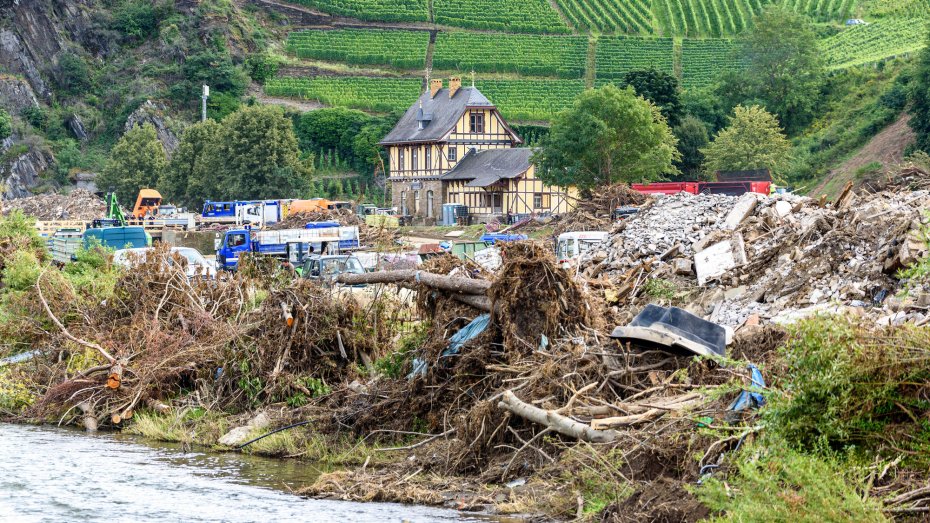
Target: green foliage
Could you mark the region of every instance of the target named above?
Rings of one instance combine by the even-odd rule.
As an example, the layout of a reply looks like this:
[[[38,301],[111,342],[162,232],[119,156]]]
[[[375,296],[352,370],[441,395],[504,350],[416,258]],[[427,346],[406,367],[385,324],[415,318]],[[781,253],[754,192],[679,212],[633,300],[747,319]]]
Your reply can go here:
[[[877,20],[867,25],[852,26],[822,41],[821,45],[828,68],[835,69],[875,62],[889,57],[917,51],[924,47],[927,33],[927,20],[914,18]]]
[[[930,32],[929,30],[926,39],[928,46],[924,48],[920,55],[911,96],[910,120],[909,124],[916,134],[916,148],[930,154]]]
[[[823,61],[812,26],[806,18],[777,7],[769,6],[755,20],[754,28],[740,38],[740,58],[747,66],[745,72],[729,76],[730,89],[724,90],[741,95],[728,101],[729,106],[746,103],[755,100],[761,101],[768,110],[776,115],[788,134],[795,134],[811,121],[814,115],[824,78]]]
[[[437,35],[433,57],[433,68],[437,70],[453,70],[465,73],[471,71],[501,73],[513,72],[528,75],[551,76],[566,78],[581,78],[584,74],[588,38],[581,36],[557,36],[511,35],[494,33],[442,32]]]
[[[38,258],[43,259],[47,258],[46,242],[38,234],[35,227],[35,219],[25,215],[20,210],[15,210],[0,219],[0,245],[8,245],[16,248],[5,252],[19,252],[25,250],[32,252]],[[0,254],[0,268],[5,264],[8,260]]]
[[[673,130],[678,142],[678,148],[681,158],[676,164],[680,172],[688,179],[695,179],[704,161],[704,154],[700,151],[708,145],[709,141],[708,131],[704,123],[696,117],[688,115]]]
[[[215,176],[222,167],[222,163],[216,153],[224,128],[215,121],[209,120],[189,126],[181,136],[178,148],[172,157],[170,165],[159,180],[158,187],[162,195],[168,200],[189,208],[199,209],[205,200],[219,195],[215,182]]]
[[[758,106],[743,107],[737,106],[727,128],[719,132],[709,146],[701,151],[705,157],[705,172],[746,170],[766,168],[777,174],[782,172],[789,158],[791,145],[782,132],[774,116]]]
[[[904,325],[879,334],[855,324],[855,319],[843,317],[820,317],[804,321],[795,326],[789,341],[780,351],[787,365],[782,385],[765,412],[768,427],[792,445],[815,451],[886,451],[900,454],[894,448],[908,452],[905,459],[926,468],[930,449],[930,425],[924,421],[930,410],[930,403],[913,384],[926,383],[930,376],[930,336],[924,329]]]
[[[18,291],[23,291],[32,288],[36,283],[41,272],[40,262],[35,253],[25,250],[19,250],[14,252],[10,258],[6,261],[2,271],[2,280],[7,290]]]
[[[268,106],[245,107],[224,120],[222,136],[216,148],[218,170],[214,179],[218,182],[220,197],[227,199],[261,199],[299,197],[308,188],[309,176],[299,159],[297,140],[290,120],[286,118],[280,108]]]
[[[682,116],[682,107],[678,80],[672,75],[653,68],[631,71],[625,74],[622,81],[624,85],[631,86],[638,95],[653,103],[658,107],[670,126],[677,126]]]
[[[28,123],[37,129],[44,129],[48,122],[48,112],[40,107],[30,106],[24,109],[23,108],[21,115]]]
[[[35,398],[26,381],[10,367],[0,367],[0,412],[17,414],[33,403]]]
[[[558,14],[551,6],[547,0],[432,0],[433,19],[434,23],[483,30],[524,33],[570,33],[569,28],[563,23]]]
[[[617,32],[650,34],[656,32],[654,28],[650,2],[646,0],[556,0],[559,8],[573,26],[580,29],[603,32]]]
[[[111,27],[132,39],[138,41],[145,40],[156,33],[161,22],[174,11],[173,4],[169,2],[146,0],[122,0],[112,11],[112,20]]]
[[[374,364],[379,373],[390,379],[400,379],[412,370],[411,363],[415,354],[424,344],[428,338],[429,332],[429,325],[425,323],[419,323],[413,330],[400,339],[397,345],[397,349],[391,353],[378,360]]]
[[[730,72],[734,73],[742,70],[746,66],[737,54],[738,46],[732,39],[683,39],[681,50],[682,84],[687,89],[711,85],[720,79],[723,74]]]
[[[646,281],[644,288],[644,292],[649,296],[656,299],[665,300],[672,300],[675,296],[677,286],[673,282],[659,278],[651,278]]]
[[[416,101],[421,92],[421,80],[412,79],[357,77],[325,77],[303,78],[277,77],[266,83],[265,90],[267,95],[296,97],[314,100],[330,105],[376,111],[404,111]],[[502,112],[505,118],[512,120],[549,120],[560,110],[569,106],[574,98],[584,90],[584,82],[580,80],[482,80],[477,86]]]
[[[2,108],[0,108],[0,142],[12,135],[12,118],[9,113]]]
[[[276,75],[280,65],[279,60],[270,54],[264,53],[250,54],[245,63],[249,76],[256,82],[263,85],[268,79],[272,78]]]
[[[613,79],[622,78],[630,71],[652,68],[670,74],[674,73],[673,54],[673,38],[648,38],[617,36],[615,37],[599,37],[596,43],[595,58],[596,75],[598,79]]]
[[[119,200],[125,205],[135,201],[139,189],[155,187],[160,177],[166,170],[168,163],[164,149],[156,134],[155,128],[147,123],[131,129],[124,134],[113,148],[106,166],[97,180],[98,187],[105,191],[114,189]]]
[[[552,123],[549,136],[544,139],[541,151],[533,157],[539,168],[538,176],[546,182],[558,186],[574,185],[584,190],[601,185],[626,181],[655,180],[664,174],[677,172],[671,162],[678,159],[676,140],[657,107],[637,96],[631,88],[619,89],[611,84],[601,88],[586,91],[577,98],[571,108],[560,113]]]
[[[751,17],[757,14],[765,3],[755,0],[701,0],[696,2],[675,1],[659,2],[655,4],[654,12],[659,26],[665,34],[693,37],[702,36],[711,36],[716,37],[739,34],[758,22]]]
[[[874,498],[863,496],[860,490],[865,490],[865,471],[845,465],[831,458],[816,457],[800,453],[779,442],[767,441],[765,445],[757,445],[741,450],[736,456],[736,470],[730,472],[725,480],[712,477],[695,491],[699,499],[712,510],[723,514],[711,520],[717,522],[747,522],[751,521],[815,523],[828,522],[880,522],[889,521],[883,516],[880,504]]]
[[[199,106],[202,85],[209,85],[212,92],[222,92],[238,98],[244,94],[249,80],[248,75],[240,68],[235,65],[229,52],[224,45],[210,48],[198,46],[187,53],[180,69],[180,73],[183,79],[176,81],[170,86],[169,91],[171,98],[180,102]]]
[[[417,70],[423,69],[430,33],[411,31],[361,29],[341,29],[328,31],[313,30],[292,32],[288,35],[287,51],[300,58],[334,61],[356,64],[388,65],[392,67]]]
[[[296,3],[318,8],[327,13],[346,16],[363,20],[368,20],[398,22],[409,22],[414,21],[429,22],[429,12],[426,0],[355,0],[348,2],[337,0],[292,0]]]
[[[58,92],[67,96],[73,96],[84,95],[90,89],[92,81],[90,69],[84,59],[73,53],[68,52],[61,55],[58,59],[56,68],[52,77]]]
[[[241,106],[241,102],[237,96],[232,94],[216,91],[218,92],[211,92],[207,105],[208,113],[209,117],[219,121],[238,110]]]

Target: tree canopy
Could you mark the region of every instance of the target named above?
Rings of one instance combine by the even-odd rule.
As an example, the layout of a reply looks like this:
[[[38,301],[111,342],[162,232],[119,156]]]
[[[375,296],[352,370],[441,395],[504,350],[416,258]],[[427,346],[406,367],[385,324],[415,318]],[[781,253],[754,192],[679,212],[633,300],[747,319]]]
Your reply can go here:
[[[909,124],[916,134],[916,140],[915,147],[930,154],[930,32],[928,30],[927,45],[920,54],[910,98],[911,102],[910,112],[911,116]]]
[[[143,124],[127,131],[111,150],[109,159],[96,184],[104,191],[114,190],[120,202],[127,204],[134,202],[138,194],[139,189],[155,187],[160,177],[167,168],[168,160],[163,146],[157,137],[155,129],[151,124]]]
[[[637,94],[658,106],[669,125],[674,127],[680,122],[682,115],[682,105],[678,79],[674,76],[653,68],[642,70],[635,70],[627,72],[623,79],[624,84],[632,87]]]
[[[737,106],[728,126],[717,134],[711,144],[701,152],[705,155],[705,172],[748,170],[766,168],[777,174],[782,170],[789,159],[791,144],[783,133],[775,116],[759,106]]]
[[[739,104],[746,105],[758,103],[777,116],[789,134],[798,133],[813,117],[825,76],[822,55],[813,26],[806,17],[777,6],[769,6],[754,19],[753,27],[740,38],[739,54],[737,58],[747,65],[747,69],[739,74],[730,74],[724,82],[720,95],[730,102],[729,107]]]
[[[693,116],[687,115],[673,131],[678,140],[678,148],[681,158],[676,163],[676,167],[689,179],[695,179],[703,163],[704,157],[701,151],[709,142],[708,132],[704,122]]]
[[[159,190],[167,200],[189,208],[198,209],[205,200],[218,196],[216,188],[216,175],[222,168],[216,149],[224,128],[217,121],[209,120],[195,124],[187,128],[182,135],[169,167],[161,178],[159,184]]]
[[[601,185],[622,182],[657,180],[664,174],[678,173],[672,162],[678,159],[677,141],[657,106],[636,95],[631,87],[620,89],[611,84],[601,88],[588,90],[578,96],[571,107],[560,112],[552,122],[549,135],[543,139],[541,148],[533,158],[539,169],[539,177],[547,183],[559,186],[574,185],[584,190]]]

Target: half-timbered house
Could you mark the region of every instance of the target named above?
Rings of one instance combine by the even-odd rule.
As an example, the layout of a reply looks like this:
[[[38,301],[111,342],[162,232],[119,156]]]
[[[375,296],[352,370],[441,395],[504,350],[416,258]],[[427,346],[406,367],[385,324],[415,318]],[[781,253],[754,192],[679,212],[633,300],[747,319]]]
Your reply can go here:
[[[516,147],[523,142],[506,122],[497,109],[476,87],[462,87],[460,78],[452,78],[447,89],[439,78],[431,81],[428,88],[406,112],[395,127],[380,143],[389,153],[389,170],[393,205],[403,215],[409,215],[429,223],[440,218],[442,203],[458,203],[467,206],[470,214],[481,222],[497,216],[552,212],[557,213],[569,210],[572,199],[566,190],[545,185],[535,177],[535,167],[530,161],[532,149]]]

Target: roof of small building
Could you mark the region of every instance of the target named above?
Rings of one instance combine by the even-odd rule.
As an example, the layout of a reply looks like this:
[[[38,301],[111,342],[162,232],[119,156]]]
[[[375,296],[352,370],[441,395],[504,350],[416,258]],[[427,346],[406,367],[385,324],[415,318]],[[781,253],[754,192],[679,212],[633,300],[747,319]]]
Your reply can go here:
[[[428,91],[423,92],[416,103],[411,105],[389,134],[379,143],[383,145],[399,143],[427,142],[440,140],[446,133],[452,129],[464,113],[467,108],[481,107],[494,108],[493,104],[475,87],[460,87],[450,99],[448,88],[440,89],[433,98]],[[424,120],[427,124],[421,129],[418,124],[418,120]]]
[[[530,158],[534,150],[530,148],[506,148],[508,149],[473,150],[468,152],[457,164],[454,168],[440,178],[445,181],[454,180],[470,180],[466,185],[472,187],[485,187],[506,179],[516,178],[528,171],[531,165]]]

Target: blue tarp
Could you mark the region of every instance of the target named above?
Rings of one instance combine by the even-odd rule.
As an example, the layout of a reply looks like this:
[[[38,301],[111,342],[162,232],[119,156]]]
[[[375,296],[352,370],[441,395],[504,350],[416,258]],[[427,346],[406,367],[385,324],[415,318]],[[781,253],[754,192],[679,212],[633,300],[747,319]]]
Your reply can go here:
[[[450,337],[448,347],[441,352],[441,357],[446,357],[458,354],[462,346],[470,340],[476,337],[486,330],[490,320],[490,314],[484,314],[477,317]],[[418,375],[425,375],[427,370],[427,362],[419,358],[413,359],[413,369],[406,379],[412,379]]]
[[[741,411],[747,408],[759,408],[765,404],[765,400],[763,396],[760,392],[752,392],[743,390],[737,398],[730,405],[729,410],[736,411]],[[763,389],[766,387],[765,382],[760,370],[755,365],[751,364],[748,367],[751,373],[751,387],[754,389]]]

